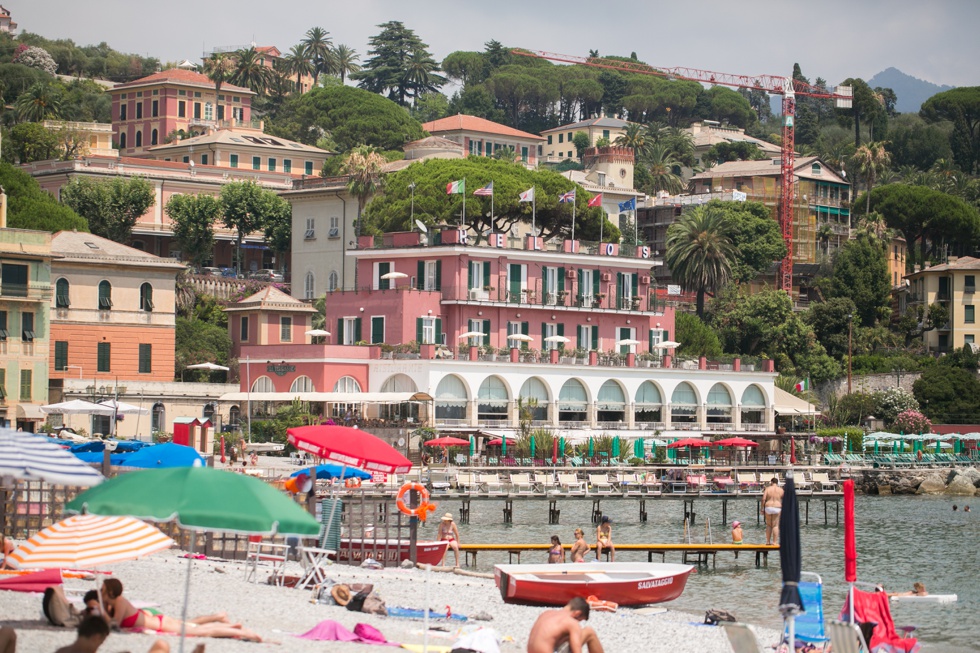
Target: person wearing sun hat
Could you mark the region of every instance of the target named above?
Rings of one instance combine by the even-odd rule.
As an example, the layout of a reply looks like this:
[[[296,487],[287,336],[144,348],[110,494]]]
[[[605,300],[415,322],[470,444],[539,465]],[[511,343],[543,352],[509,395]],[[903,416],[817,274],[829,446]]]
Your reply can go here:
[[[741,521],[735,520],[732,525],[732,543],[735,544],[739,544],[739,545],[743,543],[743,532],[741,526]]]
[[[459,532],[454,520],[452,513],[448,512],[442,518],[438,530],[437,539],[441,541],[447,541],[449,546],[453,549],[455,556],[455,567],[459,567]]]

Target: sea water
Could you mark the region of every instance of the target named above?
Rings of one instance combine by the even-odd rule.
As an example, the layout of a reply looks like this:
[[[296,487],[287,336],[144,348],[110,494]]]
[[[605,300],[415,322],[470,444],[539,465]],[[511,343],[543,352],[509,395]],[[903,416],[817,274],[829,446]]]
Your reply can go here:
[[[913,582],[922,581],[930,593],[959,595],[954,604],[892,603],[895,625],[915,625],[924,653],[980,651],[980,577],[977,572],[980,565],[980,498],[909,496],[857,496],[856,501],[856,531],[859,581],[882,584],[888,592],[911,591]],[[768,567],[755,568],[755,553],[745,552],[736,561],[731,553],[718,553],[716,567],[702,567],[690,576],[685,592],[670,608],[692,612],[692,621],[701,621],[707,609],[720,608],[733,612],[740,621],[779,628],[782,622],[777,608],[781,585],[779,554],[770,554]],[[469,524],[458,524],[462,543],[550,543],[550,535],[558,535],[563,543],[572,543],[574,528],[582,528],[590,544],[595,544],[595,526],[591,522],[592,500],[559,499],[560,524],[549,526],[546,500],[514,500],[513,524],[503,524],[503,501],[472,501]],[[820,574],[823,580],[825,618],[838,618],[848,588],[843,577],[843,506],[837,525],[834,504],[828,504],[829,525],[824,525],[823,500],[811,499],[809,525],[801,523],[803,570]],[[639,523],[637,499],[606,499],[601,504],[602,513],[613,520],[613,543],[678,543],[684,541],[683,501],[664,499],[647,499],[648,522]],[[692,542],[705,542],[705,524],[709,524],[714,543],[729,543],[732,520],[742,521],[745,543],[765,543],[765,524],[757,518],[758,505],[755,496],[728,500],[727,523],[722,523],[721,500],[695,499],[696,518],[691,534]],[[506,553],[481,552],[478,558],[480,571],[491,571],[493,564],[509,561]],[[546,562],[546,551],[522,553],[521,563]],[[459,500],[442,500],[437,515],[449,511],[459,516]],[[647,561],[646,552],[617,553],[617,561]],[[434,537],[438,522],[433,519],[419,531],[422,538]],[[680,553],[667,554],[667,562],[680,562]],[[963,512],[963,506],[972,504],[972,512]]]

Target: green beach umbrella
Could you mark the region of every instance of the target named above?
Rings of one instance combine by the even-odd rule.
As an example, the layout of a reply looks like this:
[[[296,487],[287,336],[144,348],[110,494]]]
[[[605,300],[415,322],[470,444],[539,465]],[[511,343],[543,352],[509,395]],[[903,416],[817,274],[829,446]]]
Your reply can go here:
[[[936,440],[935,453],[940,453],[940,440],[938,439]]]
[[[644,442],[642,438],[637,438],[634,442],[634,457],[642,459],[644,456]]]
[[[502,457],[507,455],[507,439],[505,435],[501,435],[501,455]]]
[[[476,444],[474,436],[469,436],[469,455],[472,459],[475,455]]]
[[[588,456],[593,458],[595,451],[593,439],[590,435],[588,442]]]
[[[530,439],[530,456],[532,459],[535,457],[536,449],[536,440],[534,436],[532,435]]]
[[[617,436],[613,438],[612,447],[612,457],[617,459],[620,457],[621,449],[620,438]]]
[[[874,453],[875,455],[879,454],[879,441],[876,439],[874,442]]]
[[[565,456],[566,446],[564,437],[563,436],[559,438],[559,454],[560,458]]]

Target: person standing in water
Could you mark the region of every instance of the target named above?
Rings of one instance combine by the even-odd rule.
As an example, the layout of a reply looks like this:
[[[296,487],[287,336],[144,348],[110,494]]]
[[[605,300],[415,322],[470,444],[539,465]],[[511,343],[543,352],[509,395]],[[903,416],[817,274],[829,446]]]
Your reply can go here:
[[[590,552],[590,547],[584,538],[584,532],[578,527],[574,532],[575,541],[571,547],[570,552],[572,562],[585,562],[585,558]]]
[[[551,546],[548,551],[548,564],[560,564],[565,563],[565,552],[558,536],[554,534],[551,538]]]
[[[779,485],[777,477],[773,477],[769,485],[765,490],[762,497],[762,511],[764,515],[766,526],[766,545],[778,543],[779,539],[779,519],[784,491]]]
[[[733,522],[732,529],[732,543],[735,544],[739,544],[739,545],[743,543],[743,531],[741,527],[741,522],[737,520]]]

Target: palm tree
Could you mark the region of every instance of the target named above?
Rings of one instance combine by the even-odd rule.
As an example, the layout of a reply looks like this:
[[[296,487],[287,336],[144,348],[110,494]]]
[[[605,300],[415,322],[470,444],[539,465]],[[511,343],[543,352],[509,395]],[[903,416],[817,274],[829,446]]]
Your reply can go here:
[[[329,37],[329,33],[320,27],[315,27],[310,29],[300,43],[306,51],[307,55],[314,65],[314,86],[317,85],[320,74],[328,72],[330,67],[332,39]]]
[[[817,234],[818,241],[823,245],[824,255],[829,254],[829,243],[834,234],[833,228],[828,224],[822,224],[819,228]]]
[[[261,56],[253,46],[249,48],[238,50],[235,54],[236,59],[235,68],[229,79],[231,83],[248,88],[259,94],[264,93],[270,78],[270,68],[266,67],[262,61]]]
[[[219,98],[221,85],[229,80],[235,68],[235,62],[225,53],[214,53],[204,61],[203,68],[203,73],[215,84],[215,107],[219,107]]]
[[[369,197],[380,190],[383,184],[381,173],[386,162],[384,157],[370,148],[362,146],[352,151],[348,156],[341,168],[341,173],[349,176],[348,191],[358,199],[357,232],[359,236],[361,231],[361,215]]]
[[[636,123],[630,123],[624,128],[624,132],[613,141],[615,145],[633,149],[636,160],[639,160],[646,151],[649,145],[647,129],[643,125]]]
[[[296,91],[302,94],[301,80],[303,76],[313,76],[315,73],[315,67],[305,47],[301,45],[293,45],[290,50],[282,59],[282,72],[287,75],[296,75]]]
[[[405,63],[403,87],[414,99],[427,92],[438,92],[439,88],[446,83],[446,79],[438,74],[439,68],[438,64],[424,48],[416,48],[407,59]],[[402,103],[404,104],[405,97],[403,92]]]
[[[40,122],[49,118],[59,118],[62,105],[62,96],[53,86],[39,82],[34,84],[18,97],[15,104],[16,114],[19,121],[26,122]]]
[[[360,57],[355,50],[343,44],[338,44],[332,53],[334,73],[339,75],[343,85],[348,74],[356,73],[362,69],[358,62]]]
[[[730,235],[731,231],[723,210],[705,205],[689,208],[667,231],[665,261],[670,269],[672,277],[677,280],[686,291],[697,293],[697,316],[704,317],[704,296],[707,291],[716,291],[731,278],[731,261],[735,251]]]
[[[680,193],[685,188],[682,180],[675,170],[681,166],[681,162],[675,157],[674,153],[666,144],[658,143],[648,147],[641,163],[648,168],[652,182],[651,189],[654,194],[664,191],[672,195]]]
[[[861,218],[860,225],[863,230],[869,235],[879,240],[884,241],[889,240],[890,232],[883,216],[877,212],[867,213],[867,214]]]
[[[870,213],[870,193],[879,174],[883,173],[891,163],[890,155],[885,148],[887,142],[870,142],[856,149],[854,158],[859,174],[863,175],[866,181],[866,188],[867,200],[866,213]]]

